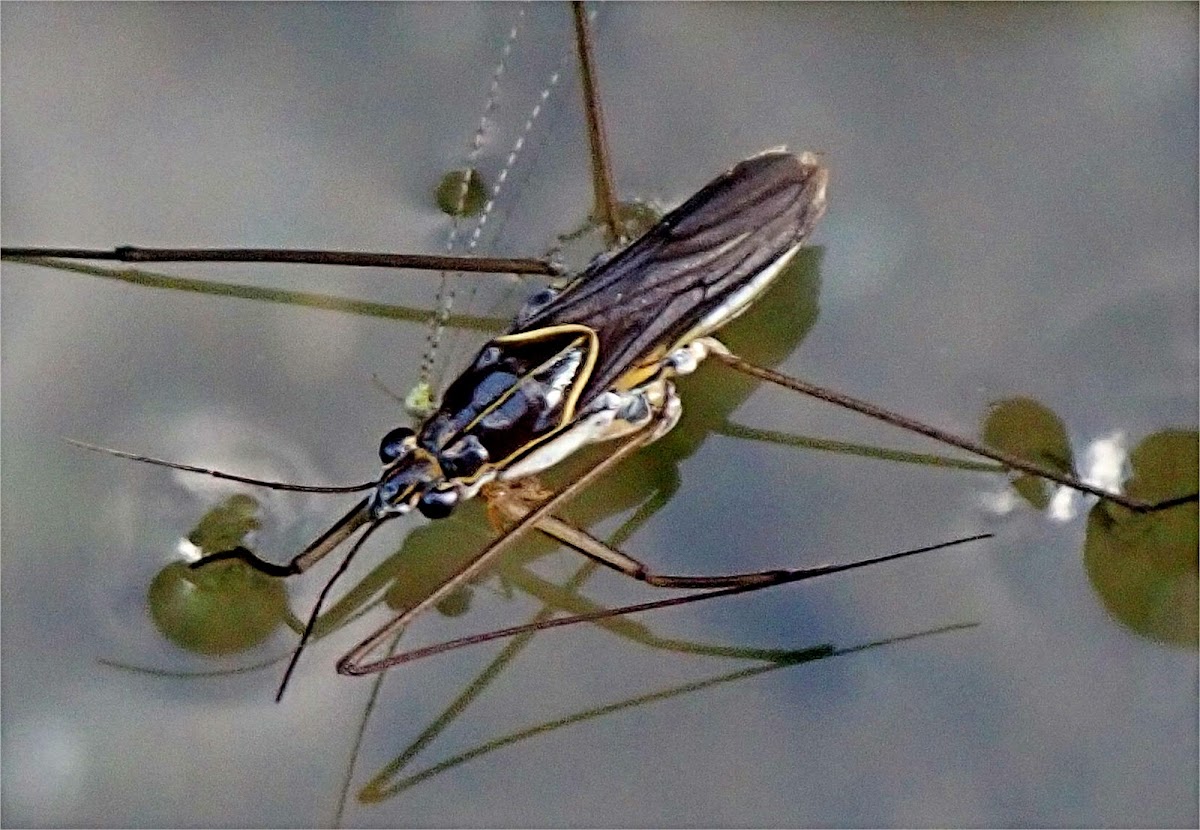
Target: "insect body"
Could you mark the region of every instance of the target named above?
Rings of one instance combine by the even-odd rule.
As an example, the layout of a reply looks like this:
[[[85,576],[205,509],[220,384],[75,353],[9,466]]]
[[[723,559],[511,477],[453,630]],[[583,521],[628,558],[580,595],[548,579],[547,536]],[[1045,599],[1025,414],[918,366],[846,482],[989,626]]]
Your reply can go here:
[[[598,258],[559,292],[538,292],[518,314],[511,330],[485,344],[465,371],[448,387],[441,404],[417,430],[400,426],[384,436],[379,447],[383,469],[378,481],[364,487],[371,492],[286,566],[273,564],[240,547],[199,560],[239,559],[271,575],[301,574],[365,525],[370,525],[346,556],[339,575],[365,540],[382,522],[416,509],[429,518],[443,518],[490,483],[524,479],[550,467],[588,444],[636,435],[617,452],[541,506],[512,513],[517,524],[438,590],[379,630],[339,661],[339,671],[356,674],[377,670],[400,658],[361,663],[385,636],[477,571],[522,529],[550,516],[550,511],[625,454],[666,434],[683,413],[672,378],[690,373],[710,352],[729,353],[711,334],[747,309],[790,262],[824,211],[828,174],[811,153],[792,154],[780,149],[753,155],[719,176],[623,250]],[[586,539],[571,546],[633,577],[665,587],[735,588],[794,578],[781,571],[714,577],[677,577],[653,574],[635,559]],[[333,579],[322,593],[280,688],[281,696]]]
[[[924,548],[838,565],[715,576],[676,576],[653,573],[637,560],[561,523],[552,513],[627,454],[670,431],[682,413],[672,378],[691,372],[710,353],[739,371],[840,405],[995,460],[1010,468],[1059,482],[1147,512],[1195,499],[1195,493],[1154,504],[1127,500],[1064,475],[857,400],[751,364],[732,354],[710,336],[752,304],[796,253],[824,211],[827,172],[812,155],[772,150],[747,159],[716,178],[631,245],[596,260],[560,291],[539,292],[522,309],[509,332],[486,343],[446,392],[440,406],[415,431],[404,426],[388,433],[379,445],[383,469],[375,481],[342,488],[290,486],[112,451],[117,455],[279,489],[369,494],[286,566],[268,563],[241,547],[200,560],[238,559],[274,576],[301,574],[363,527],[368,526],[320,595],[280,689],[281,694],[332,585],[374,529],[388,519],[416,510],[431,518],[444,517],[489,484],[519,480],[549,468],[589,444],[633,436],[591,470],[554,495],[506,514],[515,523],[452,577],[368,637],[338,661],[338,671],[360,675],[413,659],[429,649],[368,660],[416,615],[477,575],[521,533],[537,527],[603,564],[654,586],[706,590],[697,600],[842,571],[934,549]],[[546,262],[242,249],[181,252],[190,261],[304,261],[486,271],[548,272]],[[598,206],[612,238],[620,236],[583,8],[576,4],[575,14]],[[56,256],[146,262],[179,259],[180,250],[120,248],[110,252],[63,249],[4,248],[4,257]],[[678,603],[674,599],[603,611],[602,616]],[[587,613],[532,626],[540,628],[599,618]],[[508,629],[489,633],[486,638],[517,633]]]
[[[714,180],[635,242],[613,256],[598,260],[549,300],[539,295],[519,315],[511,331],[488,342],[448,389],[442,403],[417,432],[402,427],[386,435],[379,449],[385,470],[366,508],[375,519],[406,513],[415,507],[430,518],[442,517],[493,479],[512,480],[545,470],[583,446],[652,428],[656,438],[673,427],[682,411],[670,377],[690,373],[716,343],[707,336],[747,308],[795,254],[824,210],[827,173],[811,155],[772,151],[745,160]]]
[[[771,150],[745,160],[715,179],[638,239],[615,254],[599,258],[557,293],[538,292],[518,315],[511,331],[484,344],[467,369],[448,387],[441,404],[416,431],[402,426],[386,434],[379,445],[383,470],[371,493],[285,567],[266,562],[241,548],[208,558],[239,558],[268,573],[282,576],[303,572],[361,528],[417,509],[429,518],[442,518],[492,480],[511,481],[543,471],[587,445],[640,432],[653,441],[673,428],[682,411],[671,377],[691,373],[710,351],[725,349],[709,335],[747,309],[790,261],[824,211],[828,173],[811,154]]]

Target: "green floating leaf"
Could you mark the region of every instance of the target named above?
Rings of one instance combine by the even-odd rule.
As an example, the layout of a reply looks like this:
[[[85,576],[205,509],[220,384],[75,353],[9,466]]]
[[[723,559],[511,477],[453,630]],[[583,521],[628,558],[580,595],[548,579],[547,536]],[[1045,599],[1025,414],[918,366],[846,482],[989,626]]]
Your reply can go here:
[[[436,391],[430,382],[426,380],[419,380],[404,398],[404,406],[406,413],[416,421],[418,426],[437,410],[438,403]]]
[[[625,235],[630,240],[638,238],[657,224],[665,213],[652,203],[636,200],[617,202],[617,221]],[[565,243],[579,241],[593,235],[602,237],[606,231],[603,219],[599,214],[591,214],[583,224],[571,231],[558,236],[559,241]]]
[[[1197,491],[1198,479],[1198,461],[1200,457],[1200,435],[1196,431],[1180,430],[1165,430],[1147,437],[1130,453],[1130,463],[1133,474],[1126,486],[1128,495],[1149,502],[1162,501]],[[1195,526],[1193,522],[1192,529],[1194,542]]]
[[[612,251],[608,229],[600,214],[594,211],[578,226],[557,236],[557,244],[543,254],[562,266],[568,275],[581,271],[599,255]],[[629,240],[637,239],[661,220],[663,212],[653,204],[638,200],[617,202],[617,222],[623,235]]]
[[[206,513],[188,535],[188,540],[206,554],[210,554],[231,549],[241,544],[247,535],[261,526],[258,518],[259,502],[249,495],[239,494],[230,497],[225,502]]]
[[[436,203],[441,211],[453,217],[462,217],[475,216],[482,212],[487,200],[486,188],[481,174],[475,169],[452,170],[443,176],[436,189]]]
[[[1014,398],[991,403],[982,430],[983,441],[995,448],[1063,474],[1073,474],[1074,462],[1065,426],[1056,414],[1035,400],[1024,398]],[[1046,509],[1053,491],[1054,483],[1026,474],[1016,474],[1012,481],[1014,490],[1039,511]]]
[[[1142,636],[1161,642],[1197,648],[1200,629],[1200,569],[1197,557],[1200,534],[1196,502],[1153,513],[1136,513],[1111,502],[1100,501],[1090,510],[1083,556],[1088,577],[1109,612],[1123,624]],[[1133,473],[1126,490],[1131,497],[1156,501],[1197,491],[1200,437],[1196,431],[1168,430],[1147,437],[1129,456]]]
[[[223,561],[192,570],[185,562],[173,562],[161,570],[152,581],[147,593],[147,601],[154,624],[165,637],[184,649],[202,654],[225,654],[246,650],[265,640],[284,620],[287,597],[282,582],[267,576],[239,561]],[[257,500],[247,495],[234,495],[204,515],[187,538],[206,555],[243,545],[246,535],[260,526]]]
[[[173,643],[191,652],[213,655],[234,653],[248,649],[262,642],[283,622],[287,609],[286,591],[281,581],[260,573],[242,562],[234,560],[208,564],[201,568],[191,570],[185,562],[172,562],[157,574],[148,589],[147,599],[153,621],[160,632]]]

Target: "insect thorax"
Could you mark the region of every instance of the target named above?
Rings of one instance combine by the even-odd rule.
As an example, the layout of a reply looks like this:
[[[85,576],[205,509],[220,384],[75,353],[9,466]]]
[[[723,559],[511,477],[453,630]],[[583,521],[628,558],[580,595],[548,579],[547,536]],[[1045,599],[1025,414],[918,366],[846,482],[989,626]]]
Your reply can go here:
[[[492,480],[514,480],[536,474],[556,464],[588,444],[612,440],[652,427],[655,440],[673,427],[682,411],[671,377],[690,373],[717,343],[707,337],[676,350],[642,372],[646,379],[634,388],[608,390],[586,401],[579,399],[595,360],[595,335],[579,325],[501,336],[484,345],[469,368],[449,388],[442,404],[415,434],[404,430],[398,442],[392,433],[384,442],[385,468],[377,494],[377,514],[404,513],[415,506],[431,518],[445,515],[459,502],[473,497]]]

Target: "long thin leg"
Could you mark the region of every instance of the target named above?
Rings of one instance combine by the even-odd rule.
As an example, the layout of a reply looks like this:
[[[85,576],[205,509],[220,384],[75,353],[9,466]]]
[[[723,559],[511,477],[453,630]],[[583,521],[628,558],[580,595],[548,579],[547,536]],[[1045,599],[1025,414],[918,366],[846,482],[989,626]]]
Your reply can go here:
[[[484,570],[498,555],[506,550],[538,522],[570,500],[602,474],[653,439],[652,430],[647,428],[579,478],[527,514],[503,535],[481,551],[466,567],[451,577],[425,598],[399,615],[372,634],[339,660],[337,670],[341,674],[360,675],[380,671],[397,662],[394,658],[386,658],[370,662],[363,661],[392,635],[428,607],[438,602],[458,587]]]
[[[335,582],[345,573],[350,563],[371,535],[383,522],[375,520],[351,548],[336,571],[325,584],[309,616],[299,642],[289,662],[277,691],[275,702],[280,702],[301,655],[315,628],[322,607]]]
[[[711,355],[737,371],[828,402],[996,461],[1007,467],[1050,480],[1070,488],[1095,495],[1122,505],[1135,512],[1146,513],[1167,509],[1198,500],[1200,494],[1193,493],[1153,503],[1110,492],[1086,483],[1073,476],[1060,473],[969,439],[964,438],[845,394],[797,379],[751,363],[736,355],[713,348]]]
[[[585,108],[592,165],[595,212],[607,229],[608,244],[615,245],[626,240],[620,220],[610,158],[598,88],[593,50],[587,13],[582,3],[577,0],[572,5]]]
[[[535,631],[585,623],[607,618],[697,602],[754,591],[885,562],[989,538],[994,535],[989,533],[956,539],[950,541],[852,562],[778,571],[773,578],[761,582],[742,584],[665,599],[548,620],[468,636],[399,654],[362,667],[361,673],[375,671],[441,653],[494,640],[517,636]]]
[[[603,544],[550,515],[606,471],[637,449],[653,440],[653,430],[646,430],[574,482],[538,506],[529,510],[502,536],[482,551],[462,570],[448,579],[428,596],[381,627],[339,660],[337,670],[341,674],[362,675],[382,671],[389,667],[452,649],[527,632],[732,595],[863,567],[973,541],[991,538],[992,534],[980,534],[933,545],[853,562],[721,576],[677,576],[652,574],[640,562]],[[368,662],[363,661],[384,642],[424,610],[479,573],[534,525],[553,533],[565,529],[569,544],[599,562],[655,586],[664,587],[714,589],[679,597],[540,622],[466,637],[445,643]]]
[[[309,264],[391,268],[453,272],[528,274],[550,276],[559,276],[562,270],[552,263],[538,259],[431,255],[288,249],[264,249],[244,248],[220,249],[153,248],[124,246],[109,250],[26,247],[8,247],[0,249],[0,259],[43,258],[102,260],[139,263],[156,262],[237,262]]]
[[[590,534],[552,515],[548,515],[537,522],[537,529],[597,562],[651,586],[667,588],[694,589],[773,584],[786,571],[778,569],[713,576],[669,575],[652,572],[642,562],[599,540]],[[492,498],[490,505],[497,509],[510,521],[521,521],[533,508],[519,498],[500,493]]]
[[[191,568],[199,568],[218,561],[238,560],[270,576],[285,577],[302,574],[335,549],[364,525],[374,522],[379,525],[370,508],[370,498],[365,498],[358,503],[286,565],[278,565],[260,558],[247,549],[241,546],[204,557],[193,563]]]

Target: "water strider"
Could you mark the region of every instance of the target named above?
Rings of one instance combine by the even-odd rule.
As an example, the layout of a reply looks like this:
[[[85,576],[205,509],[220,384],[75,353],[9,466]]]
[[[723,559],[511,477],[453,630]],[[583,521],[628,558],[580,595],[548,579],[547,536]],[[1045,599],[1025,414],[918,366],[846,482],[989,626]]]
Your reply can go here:
[[[382,522],[415,509],[432,518],[441,517],[494,482],[506,482],[546,469],[587,444],[630,436],[634,439],[578,484],[521,515],[517,531],[550,519],[552,510],[639,445],[664,435],[678,419],[680,405],[671,378],[689,372],[710,353],[732,366],[796,389],[799,382],[744,364],[709,337],[726,322],[747,308],[795,252],[824,208],[827,175],[814,155],[771,152],[744,161],[703,189],[642,238],[586,269],[559,293],[536,294],[518,316],[512,331],[485,344],[465,373],[448,388],[439,409],[415,432],[404,427],[385,436],[379,450],[384,469],[365,499],[286,566],[268,563],[238,549],[211,558],[240,558],[271,574],[300,574],[366,525],[362,540]],[[516,535],[511,531],[435,594],[371,636],[339,663],[339,669],[355,674],[399,662],[399,658],[362,662],[395,628],[480,569]],[[784,572],[693,578],[657,577],[620,552],[591,553],[629,574],[673,587],[760,586],[782,582]],[[135,262],[159,258],[269,260],[270,252],[183,255],[122,248],[110,257]],[[610,182],[596,95],[589,84],[589,113],[597,182]],[[596,187],[613,237],[618,238],[610,184]],[[977,452],[979,446],[909,421],[906,426]],[[348,256],[280,254],[287,261],[347,262]],[[824,392],[822,396],[898,423],[898,417]],[[79,254],[68,250],[6,249],[6,256]],[[472,263],[405,260],[404,266],[466,267]],[[999,458],[1010,467],[1047,475],[1051,473],[1017,459]],[[474,267],[517,271],[525,265],[489,260]],[[580,22],[580,50],[585,68],[589,64],[586,33]],[[398,264],[381,256],[361,258],[357,263]],[[1162,506],[1130,504],[1137,510]]]
[[[433,652],[409,653],[367,662],[366,658],[398,628],[478,572],[534,523],[553,521],[551,513],[585,485],[634,450],[665,435],[678,422],[683,406],[672,379],[692,373],[710,353],[729,354],[713,334],[748,309],[791,261],[825,210],[828,173],[813,154],[771,150],[747,159],[712,181],[634,242],[596,261],[561,288],[536,292],[517,315],[510,331],[485,343],[418,430],[400,426],[383,437],[378,451],[383,468],[378,480],[363,486],[317,490],[367,489],[370,493],[286,566],[265,561],[241,547],[207,556],[193,567],[235,558],[275,577],[302,574],[366,526],[339,569],[339,576],[366,538],[385,521],[415,510],[432,519],[445,518],[461,503],[492,487],[491,497],[517,524],[449,581],[376,632],[338,662],[339,672],[361,675]],[[581,532],[556,529],[555,536],[604,564],[654,586],[718,591],[753,590],[916,553],[912,551],[852,564],[714,576],[673,576],[653,573],[638,561]],[[591,444],[633,438],[561,493],[521,508],[519,495],[502,494],[495,485],[529,479]],[[311,632],[331,580],[312,614],[296,656]],[[637,610],[678,602],[669,599]]]

